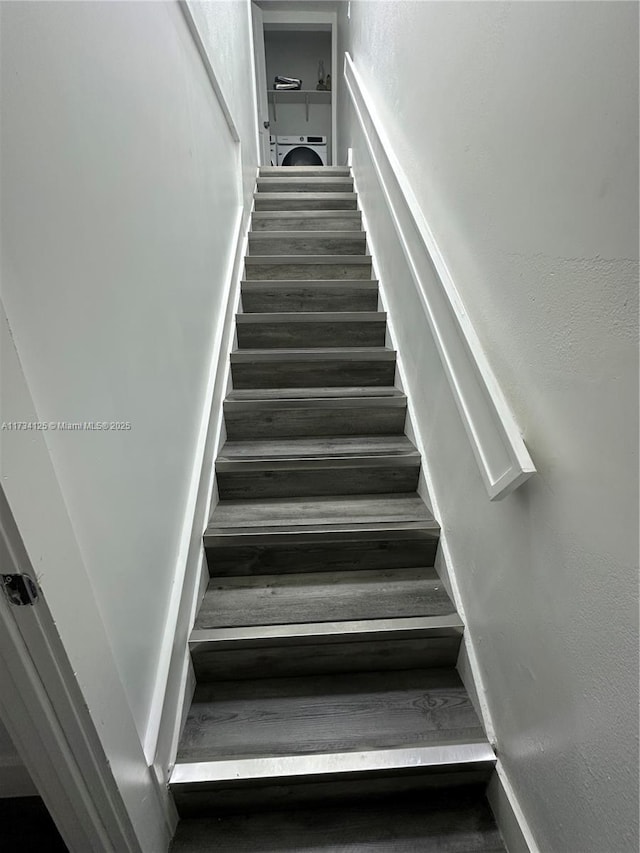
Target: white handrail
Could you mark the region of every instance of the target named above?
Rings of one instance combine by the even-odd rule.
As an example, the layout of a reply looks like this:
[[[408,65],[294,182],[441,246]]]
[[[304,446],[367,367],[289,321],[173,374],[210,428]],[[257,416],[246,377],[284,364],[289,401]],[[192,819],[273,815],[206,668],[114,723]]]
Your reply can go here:
[[[448,380],[488,493],[491,500],[501,499],[527,480],[536,470],[513,416],[470,321],[438,244],[400,164],[351,57],[347,51],[344,68],[346,85],[364,136],[375,171],[423,307]]]
[[[227,122],[232,138],[236,143],[240,143],[240,136],[232,114],[220,85],[197,26],[187,0],[178,0],[178,4],[181,10],[198,51],[200,55],[208,77],[217,99]]]

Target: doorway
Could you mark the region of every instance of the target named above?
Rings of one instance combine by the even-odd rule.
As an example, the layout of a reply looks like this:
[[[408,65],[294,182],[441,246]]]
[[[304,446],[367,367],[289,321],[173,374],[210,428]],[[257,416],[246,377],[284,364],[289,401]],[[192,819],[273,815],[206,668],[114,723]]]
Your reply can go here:
[[[293,166],[298,165],[336,165],[337,140],[336,125],[337,41],[337,12],[307,12],[301,9],[271,11],[264,6],[252,3],[255,66],[261,165]]]

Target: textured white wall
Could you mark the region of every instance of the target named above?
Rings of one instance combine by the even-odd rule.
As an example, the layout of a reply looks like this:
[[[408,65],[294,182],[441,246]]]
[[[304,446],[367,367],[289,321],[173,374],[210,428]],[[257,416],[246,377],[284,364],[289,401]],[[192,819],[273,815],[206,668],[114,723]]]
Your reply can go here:
[[[258,157],[257,150],[255,88],[253,65],[253,49],[250,0],[208,0],[208,2],[187,2],[217,78],[223,91],[240,137],[243,198],[246,206],[250,207],[255,186]]]
[[[435,498],[479,658],[502,761],[542,850],[608,853],[637,850],[637,759],[638,370],[637,366],[638,270],[638,6],[624,3],[475,3],[351,2],[351,23],[341,18],[343,48],[350,51],[454,277],[464,303],[523,432],[539,474],[502,503],[490,504],[445,378],[354,115],[347,107],[340,127],[343,163],[347,146],[353,146],[355,168],[428,460]]]
[[[145,734],[177,562],[217,323],[223,310],[237,214],[243,200],[239,155],[177,3],[2,3],[2,296],[38,417],[44,421],[129,421],[130,432],[47,432],[46,440],[141,739]],[[243,64],[250,40],[248,3],[225,4],[229,16],[220,19],[218,37]],[[243,152],[242,171],[255,177],[255,124],[247,131],[242,113],[237,119],[240,131],[252,135]],[[68,591],[68,611],[54,614],[61,624],[75,618],[73,590]],[[225,87],[241,72],[233,61],[226,67]],[[52,552],[49,563],[38,558],[38,572],[52,572],[56,559]],[[235,109],[242,99],[230,91],[228,102]]]

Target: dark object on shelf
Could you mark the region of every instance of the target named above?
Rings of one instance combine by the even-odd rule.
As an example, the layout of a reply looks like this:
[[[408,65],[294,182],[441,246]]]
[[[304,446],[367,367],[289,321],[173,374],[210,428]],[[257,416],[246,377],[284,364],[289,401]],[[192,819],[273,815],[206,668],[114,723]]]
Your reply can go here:
[[[298,78],[294,78],[277,75],[274,80],[274,90],[300,90],[302,86],[302,80]]]

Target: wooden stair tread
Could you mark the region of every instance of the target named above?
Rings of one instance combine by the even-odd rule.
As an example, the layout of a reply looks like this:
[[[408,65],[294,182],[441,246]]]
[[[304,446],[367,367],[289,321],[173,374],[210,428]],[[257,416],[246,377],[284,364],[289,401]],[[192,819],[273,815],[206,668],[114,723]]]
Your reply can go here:
[[[364,290],[378,290],[379,283],[377,279],[337,279],[333,280],[329,279],[302,279],[298,280],[292,279],[278,280],[274,279],[264,280],[250,280],[244,279],[240,282],[243,290],[266,290],[282,288],[287,290],[299,287],[307,288],[316,287],[341,289],[350,288]]]
[[[373,457],[378,456],[406,456],[419,459],[419,454],[412,442],[404,435],[392,436],[356,436],[269,440],[226,441],[221,450],[217,461],[228,460],[303,459],[307,458],[324,459]]]
[[[261,174],[258,178],[258,185],[269,186],[275,183],[279,183],[284,181],[288,182],[293,186],[303,186],[308,183],[312,186],[321,186],[326,183],[338,182],[353,185],[353,178],[349,175],[339,175],[328,173],[320,175],[313,175],[307,174],[297,175],[284,170],[278,173],[266,175]]]
[[[335,166],[331,165],[321,166],[301,166],[261,166],[259,170],[260,176],[268,177],[269,176],[289,175],[293,176],[300,175],[304,176],[317,173],[320,175],[343,175],[348,177],[350,174],[350,168],[345,166]]]
[[[260,256],[278,256],[289,255],[297,257],[305,257],[309,255],[321,255],[327,258],[350,256],[361,258],[365,257],[367,242],[365,232],[360,229],[343,228],[339,230],[306,229],[299,231],[253,230],[249,233],[247,257]]]
[[[416,523],[427,529],[438,531],[439,527],[421,498],[416,494],[392,494],[369,496],[298,498],[294,499],[278,498],[255,500],[221,501],[215,508],[204,536],[223,530],[255,528],[275,528],[291,530],[302,527],[307,529],[320,528],[335,530],[342,530],[363,525],[376,527],[385,523]]]
[[[230,390],[226,398],[228,402],[243,401],[298,401],[306,403],[311,403],[317,400],[337,400],[345,398],[399,398],[406,399],[404,393],[398,388],[394,386],[378,387],[289,388],[247,389],[248,390],[234,389]]]
[[[406,396],[400,395],[379,395],[321,396],[268,398],[264,399],[259,397],[247,398],[235,398],[227,397],[224,402],[225,413],[257,410],[282,411],[316,410],[329,409],[333,410],[365,408],[369,411],[376,408],[383,408],[406,409]],[[338,438],[341,433],[337,431],[330,434]],[[353,431],[353,436],[358,433]]]
[[[331,210],[335,211],[352,210],[357,211],[357,194],[353,192],[267,192],[254,192],[255,211],[277,210],[282,211],[298,211]]]
[[[296,210],[294,214],[290,211],[276,210],[254,210],[251,216],[257,219],[273,220],[286,219],[290,218],[294,215],[299,219],[330,219],[336,217],[336,212],[331,210]],[[339,213],[340,218],[344,217],[361,220],[362,214],[360,210],[344,210]]]
[[[257,181],[257,194],[279,192],[315,193],[334,192],[353,192],[353,178],[348,176],[292,176],[283,175],[279,176],[269,176],[259,177]]]
[[[264,313],[358,312],[377,312],[379,308],[378,281],[363,278],[359,279],[307,279],[297,280],[255,279],[243,281],[241,286],[242,300],[242,310],[245,314]]]
[[[241,313],[236,315],[236,322],[240,325],[273,324],[280,323],[284,324],[323,323],[386,323],[387,313],[380,311],[363,311],[319,312],[279,312],[267,313],[263,312]]]
[[[326,572],[211,579],[195,623],[195,629],[207,628],[355,620],[392,619],[403,617],[450,615],[456,613],[452,602],[433,568],[413,568],[372,571]]]
[[[333,239],[342,239],[360,243],[366,242],[366,231],[321,230],[311,231],[306,230],[300,231],[288,229],[280,231],[275,230],[255,232],[249,232],[249,239],[258,241],[262,240],[269,241],[274,241],[286,239],[297,239],[319,241]]]
[[[379,311],[344,311],[254,312],[236,315],[237,344],[239,349],[252,348],[277,349],[286,348],[344,346],[384,346],[386,338],[386,313]]]
[[[368,347],[320,347],[311,349],[306,348],[266,349],[252,349],[236,350],[230,353],[231,363],[236,363],[256,361],[318,361],[322,362],[350,360],[355,361],[365,360],[395,362],[396,356],[395,351],[383,346],[377,347]]]
[[[276,265],[312,265],[316,266],[329,265],[363,265],[370,266],[372,261],[371,256],[367,254],[354,255],[350,254],[342,255],[319,255],[309,254],[307,255],[246,255],[245,260],[245,266]]]
[[[307,210],[303,209],[305,203],[298,203],[293,210],[283,207],[276,209],[260,207],[252,212],[250,234],[263,234],[272,231],[280,231],[290,228],[298,231],[313,232],[317,230],[338,230],[345,233],[352,232],[358,232],[362,230],[362,214],[353,205],[349,207],[320,207],[316,205],[315,209]]]
[[[455,670],[411,670],[399,672],[338,674],[321,676],[198,684],[179,745],[177,762],[201,762],[230,759],[350,752],[457,743],[482,742],[486,739],[471,702]]]
[[[286,200],[305,201],[321,200],[321,201],[334,199],[339,200],[356,200],[357,195],[354,191],[334,192],[308,192],[302,193],[281,191],[283,192],[255,192],[253,198],[263,200]]]

